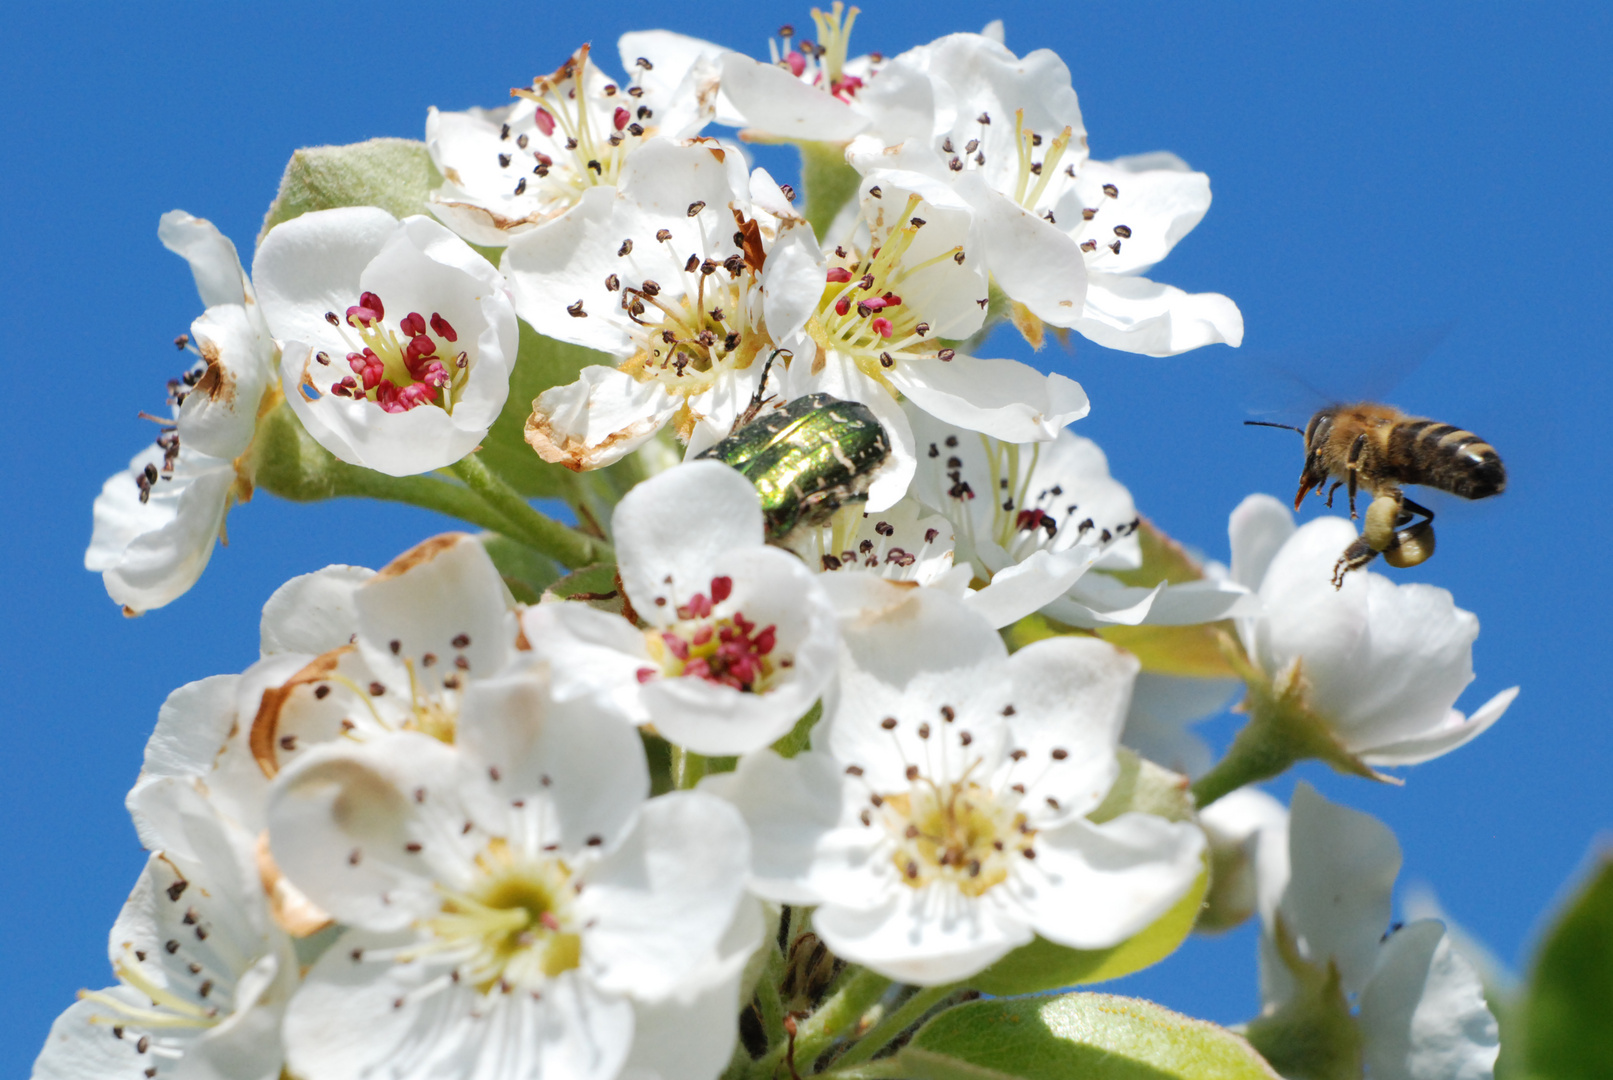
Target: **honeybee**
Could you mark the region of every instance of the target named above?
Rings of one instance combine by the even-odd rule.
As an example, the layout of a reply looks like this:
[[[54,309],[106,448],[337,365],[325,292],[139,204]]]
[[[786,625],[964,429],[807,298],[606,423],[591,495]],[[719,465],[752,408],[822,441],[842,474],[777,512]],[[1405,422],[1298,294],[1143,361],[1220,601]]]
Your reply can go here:
[[[1347,485],[1352,520],[1356,518],[1357,489],[1372,494],[1361,535],[1346,548],[1333,569],[1332,583],[1340,589],[1348,572],[1365,566],[1381,554],[1392,567],[1411,567],[1426,561],[1434,552],[1433,512],[1403,495],[1400,485],[1420,485],[1439,489],[1469,500],[1497,495],[1506,488],[1506,472],[1495,449],[1472,432],[1430,419],[1408,416],[1392,406],[1365,402],[1327,407],[1314,414],[1305,429],[1262,421],[1245,421],[1249,425],[1285,428],[1302,434],[1306,455],[1295,503],[1296,511],[1312,488],[1320,495],[1329,478],[1334,480],[1325,497],[1330,508],[1337,488]]]

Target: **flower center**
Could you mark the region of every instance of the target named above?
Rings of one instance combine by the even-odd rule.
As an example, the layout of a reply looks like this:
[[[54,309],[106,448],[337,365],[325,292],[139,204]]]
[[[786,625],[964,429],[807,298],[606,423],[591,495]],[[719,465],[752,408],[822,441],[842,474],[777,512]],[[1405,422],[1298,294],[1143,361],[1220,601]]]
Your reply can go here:
[[[344,360],[353,373],[331,384],[330,392],[336,396],[373,402],[389,413],[401,413],[426,404],[436,404],[451,414],[455,399],[468,379],[471,359],[467,351],[457,350],[458,335],[452,325],[435,311],[428,320],[417,312],[408,313],[394,328],[386,323],[383,300],[373,292],[364,292],[356,305],[348,307],[345,319],[327,311],[325,320],[339,329],[351,348]],[[320,352],[313,359],[324,367],[334,362],[328,353]]]
[[[653,279],[622,288],[622,308],[634,324],[635,354],[620,367],[640,381],[658,380],[668,391],[690,397],[708,390],[723,373],[748,369],[761,351],[771,343],[763,321],[761,292],[757,285],[757,269],[738,253],[721,262],[691,253],[685,263],[682,295],[674,295]]]
[[[758,631],[755,623],[739,612],[713,617],[713,606],[726,600],[732,590],[732,579],[722,576],[712,578],[710,596],[698,592],[676,610],[681,621],[671,628],[647,632],[646,638],[651,656],[659,662],[661,668],[643,667],[636,672],[640,684],[658,677],[696,677],[746,692],[759,693],[767,691],[777,670],[791,666],[788,658],[775,657],[776,627],[772,624]]]
[[[990,498],[990,524],[985,524],[984,533],[1018,562],[1040,549],[1060,550],[1091,535],[1094,542],[1105,545],[1129,535],[1141,525],[1138,519],[1101,524],[1081,512],[1081,507],[1058,482],[1044,487],[1033,487],[1042,444],[1018,445],[980,436],[987,458],[990,477],[976,476],[982,487],[978,493],[964,476],[964,460],[954,452],[960,437],[949,434],[940,445],[931,442],[927,452],[930,459],[944,462],[952,504],[948,516],[973,545],[981,534],[971,504],[977,497]]]
[[[497,156],[500,168],[511,179],[513,195],[529,195],[556,213],[575,203],[590,186],[615,186],[626,154],[653,130],[653,109],[642,103],[643,89],[635,85],[624,90],[610,81],[590,89],[588,76],[589,46],[585,44],[553,74],[536,78],[530,89],[514,89],[511,93],[536,105],[530,115],[502,128]],[[650,61],[640,59],[639,65],[648,70]]]
[[[849,103],[864,84],[864,79],[845,72],[850,34],[859,11],[855,6],[847,10],[840,0],[835,0],[828,14],[814,7],[811,13],[819,38],[818,42],[796,41],[793,27],[784,25],[779,32],[785,43],[782,52],[770,41],[770,47],[774,63],[786,68],[794,75]],[[870,57],[877,62],[881,57]]]
[[[571,904],[575,891],[572,871],[562,859],[550,857],[532,858],[517,854],[502,838],[494,838],[475,861],[481,876],[464,891],[444,891],[440,913],[424,921],[423,928],[433,935],[442,951],[453,951],[462,957],[456,976],[483,992],[493,989],[537,988],[547,980],[580,966],[581,940]]]
[[[1035,831],[1028,827],[1025,815],[1018,811],[1019,796],[1011,791],[1008,798],[965,779],[955,782],[936,782],[920,776],[907,792],[885,795],[881,808],[884,825],[897,844],[891,857],[905,884],[916,889],[938,881],[949,883],[966,896],[977,897],[1009,877],[1015,858],[1033,857]]]
[[[818,346],[851,357],[864,372],[891,390],[886,374],[902,359],[932,357],[950,361],[954,350],[917,348],[931,330],[901,295],[902,286],[916,273],[948,259],[963,262],[963,248],[957,246],[910,266],[903,260],[925,222],[913,214],[922,200],[916,194],[909,197],[898,224],[880,231],[876,225],[869,254],[865,255],[854,247],[838,246],[831,257],[825,287],[816,312],[807,328]],[[880,188],[871,189],[878,198]]]

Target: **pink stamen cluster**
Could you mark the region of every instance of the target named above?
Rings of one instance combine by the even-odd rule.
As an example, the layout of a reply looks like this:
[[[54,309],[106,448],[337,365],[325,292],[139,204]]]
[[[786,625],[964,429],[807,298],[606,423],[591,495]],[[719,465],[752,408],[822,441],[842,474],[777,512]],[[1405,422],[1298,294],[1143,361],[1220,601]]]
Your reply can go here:
[[[1040,528],[1044,529],[1050,537],[1056,535],[1058,528],[1056,519],[1041,509],[1027,509],[1019,511],[1016,520],[1017,530],[1030,532]]]
[[[758,631],[755,623],[737,612],[730,616],[711,619],[714,607],[728,598],[732,591],[732,579],[725,575],[711,579],[709,595],[697,592],[675,610],[684,622],[701,621],[701,625],[664,631],[659,635],[667,654],[663,672],[651,667],[640,668],[636,674],[640,683],[648,682],[663,673],[675,677],[696,677],[746,692],[756,692],[759,683],[772,673],[773,663],[768,658],[777,645],[776,626],[770,625]]]
[[[397,356],[412,381],[402,386],[387,376],[387,363],[370,344],[347,354],[346,360],[354,373],[332,386],[331,392],[339,397],[370,398],[388,413],[400,413],[436,401],[440,389],[452,382],[452,376],[440,353],[443,344],[457,344],[457,333],[451,324],[438,313],[433,312],[429,321],[418,312],[410,312],[398,325],[407,342]],[[378,327],[385,316],[385,307],[378,295],[367,291],[346,312],[347,323],[366,335],[366,340],[385,341]],[[461,352],[455,364],[463,368],[468,360]],[[396,346],[396,335],[387,335]]]
[[[857,300],[855,306],[859,317],[871,319],[870,327],[882,337],[887,339],[893,336],[894,328],[889,319],[878,313],[886,309],[900,306],[903,302],[901,297],[887,291],[882,296]],[[852,280],[851,270],[838,266],[826,272],[827,283],[846,283]],[[834,306],[835,313],[840,316],[847,316],[853,307],[853,298],[849,295],[839,297]],[[873,287],[871,280],[864,280],[864,289]]]

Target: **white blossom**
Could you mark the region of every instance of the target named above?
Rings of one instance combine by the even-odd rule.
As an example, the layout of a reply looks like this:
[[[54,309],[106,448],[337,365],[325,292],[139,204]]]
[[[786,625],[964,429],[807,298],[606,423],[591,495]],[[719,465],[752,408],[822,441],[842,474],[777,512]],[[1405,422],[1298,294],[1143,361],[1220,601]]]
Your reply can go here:
[[[453,464],[477,446],[503,407],[517,347],[516,317],[501,274],[460,239],[429,217],[414,215],[401,221],[374,207],[348,207],[308,213],[276,226],[262,241],[253,271],[269,326],[282,345],[281,382],[285,397],[308,432],[338,459],[395,476],[418,474]]]
[[[1345,749],[1370,765],[1406,765],[1429,760],[1465,744],[1497,721],[1517,695],[1517,686],[1499,692],[1468,718],[1451,706],[1473,677],[1472,646],[1480,631],[1475,615],[1456,607],[1448,591],[1420,583],[1400,585],[1372,572],[1349,574],[1340,589],[1331,584],[1334,562],[1356,535],[1348,520],[1320,518],[1296,530],[1289,511],[1271,496],[1255,495],[1245,499],[1230,517],[1233,580],[1258,592],[1263,611],[1237,619],[1238,632],[1248,656],[1280,694],[1298,694],[1305,707],[1331,727]]]
[[[281,1074],[280,1021],[299,973],[289,943],[270,917],[254,866],[250,837],[221,818],[207,801],[190,786],[168,780],[150,795],[165,805],[167,828],[112,929],[108,946],[118,985],[87,993],[56,1020],[33,1070],[34,1080],[139,1080],[167,1076],[190,1080],[276,1080]]]
[[[431,211],[468,242],[497,248],[567,211],[591,188],[615,186],[631,153],[653,137],[689,138],[697,133],[709,116],[718,73],[714,64],[700,65],[694,57],[672,82],[643,68],[635,58],[626,62],[635,77],[626,85],[602,72],[586,44],[552,74],[535,79],[530,89],[511,91],[519,100],[502,108],[444,112],[430,108],[426,125],[426,146],[445,183],[430,194]]]
[[[569,213],[511,242],[503,260],[520,316],[545,335],[598,350],[620,359],[617,371],[587,368],[576,384],[548,389],[535,403],[526,437],[543,458],[580,470],[609,464],[640,445],[671,419],[686,443],[702,428],[699,450],[726,435],[755,392],[768,358],[803,327],[822,286],[822,257],[812,233],[765,171],[748,174],[739,152],[710,141],[678,143],[657,139],[639,149],[623,168],[618,188],[589,191]]]
[[[86,569],[101,572],[109,595],[131,615],[168,604],[189,589],[204,571],[231,505],[251,497],[251,477],[237,462],[250,446],[265,391],[274,373],[275,348],[233,244],[207,221],[177,210],[163,215],[158,233],[165,246],[188,260],[206,311],[193,322],[188,344],[201,361],[168,386],[174,421],[163,425],[155,445],[136,454],[128,469],[109,478],[94,505],[95,528],[85,559]]]
[[[627,726],[600,723],[590,706],[552,702],[541,667],[478,682],[467,690],[455,747],[410,731],[314,749],[286,770],[276,782],[270,808],[272,848],[286,875],[350,929],[313,967],[288,1011],[285,1032],[288,1066],[308,1080],[374,1075],[425,1077],[616,1077],[644,1035],[660,1042],[647,1048],[651,1060],[694,1059],[714,1078],[712,1043],[732,1036],[736,995],[712,1009],[699,1007],[701,995],[715,987],[735,988],[733,954],[748,955],[761,938],[759,919],[738,947],[728,937],[740,912],[747,844],[744,826],[732,809],[704,794],[683,792],[644,802],[650,781],[637,735]],[[651,1015],[638,1033],[639,1008],[670,1001],[704,1024],[657,1023]]]
[[[903,53],[886,64],[862,96],[863,107],[881,119],[848,148],[848,159],[861,170],[898,167],[949,180],[987,224],[982,254],[997,284],[1033,318],[1015,317],[1034,343],[1042,340],[1036,321],[1073,329],[1106,347],[1152,355],[1171,355],[1214,342],[1242,343],[1242,317],[1233,302],[1215,293],[1193,294],[1140,277],[1198,223],[1211,203],[1208,179],[1170,153],[1158,152],[1102,162],[1088,159],[1086,132],[1067,66],[1052,50],[1039,49],[1020,59],[998,42],[977,34],[953,34]]]
[[[1101,825],[1086,820],[1119,774],[1115,746],[1138,663],[1128,655],[1094,639],[1067,637],[1037,642],[1010,656],[991,627],[956,598],[934,589],[905,589],[862,576],[888,593],[884,609],[845,625],[838,705],[813,734],[813,750],[787,761],[769,750],[744,757],[736,774],[706,781],[743,810],[755,838],[752,889],[780,902],[817,904],[813,927],[837,955],[903,981],[934,985],[965,978],[1037,935],[1066,946],[1089,949],[1110,947],[1143,929],[1180,898],[1199,873],[1203,836],[1197,827],[1131,811]]]
[[[1428,918],[1385,932],[1389,923],[1392,887],[1401,862],[1400,848],[1391,831],[1373,817],[1329,802],[1302,781],[1296,786],[1286,830],[1268,823],[1262,831],[1258,866],[1264,934],[1261,941],[1261,987],[1267,1015],[1274,1013],[1296,993],[1297,964],[1320,973],[1336,972],[1340,990],[1359,1006],[1355,1018],[1369,1075],[1390,1080],[1489,1080],[1498,1051],[1497,1025],[1487,1006],[1477,974],[1452,945],[1441,922]]]
[[[734,754],[756,749],[783,737],[820,696],[833,673],[838,640],[834,612],[815,575],[794,556],[765,544],[760,500],[750,482],[729,466],[710,460],[684,464],[639,485],[618,504],[614,518],[620,581],[633,614],[645,625],[577,603],[548,603],[525,609],[521,625],[536,657],[549,662],[560,700],[585,698],[632,725],[652,724],[668,740],[702,754]]]

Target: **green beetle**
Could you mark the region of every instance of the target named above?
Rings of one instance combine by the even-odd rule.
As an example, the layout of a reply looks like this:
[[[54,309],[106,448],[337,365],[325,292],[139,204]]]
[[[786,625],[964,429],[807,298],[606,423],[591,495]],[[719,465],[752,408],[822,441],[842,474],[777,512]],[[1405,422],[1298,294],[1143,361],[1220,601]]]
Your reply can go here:
[[[798,527],[822,525],[842,506],[866,500],[873,474],[891,453],[888,435],[866,405],[819,393],[796,398],[778,409],[740,426],[729,436],[697,456],[723,461],[746,476],[755,486],[761,498],[768,539],[781,540]]]

